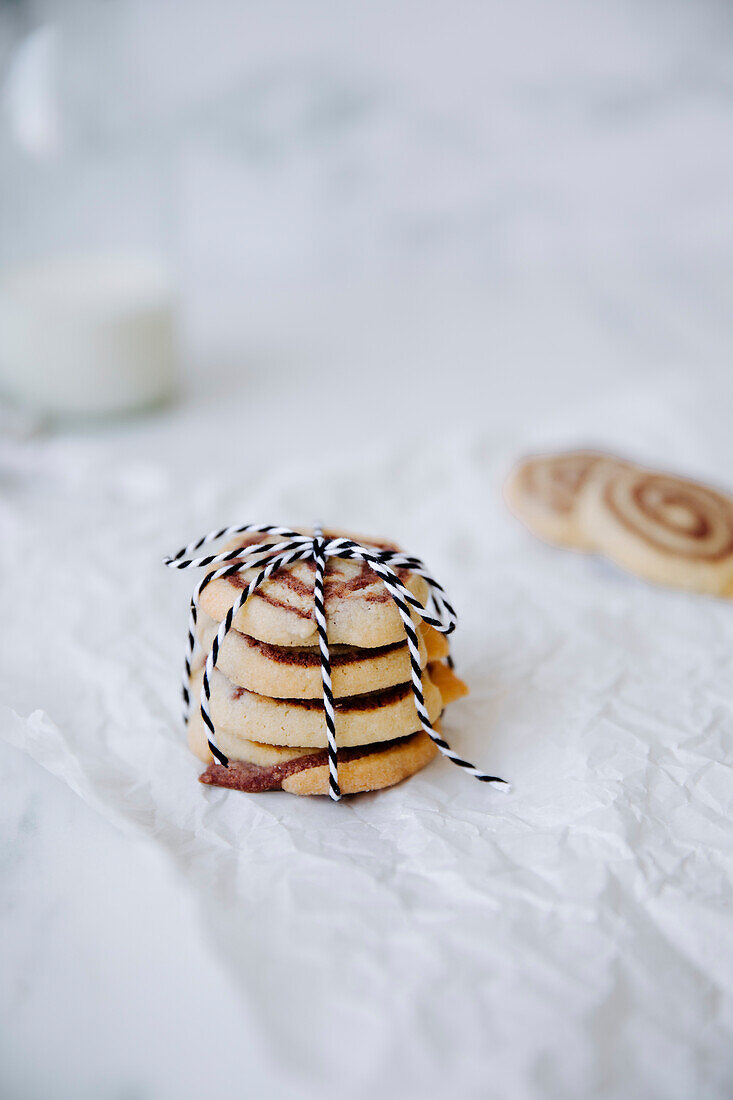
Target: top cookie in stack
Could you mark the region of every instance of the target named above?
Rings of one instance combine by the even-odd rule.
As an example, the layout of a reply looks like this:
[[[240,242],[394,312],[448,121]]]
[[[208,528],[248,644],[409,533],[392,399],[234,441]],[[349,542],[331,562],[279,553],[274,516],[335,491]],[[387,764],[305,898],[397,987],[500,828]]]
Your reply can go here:
[[[204,783],[251,791],[281,788],[297,794],[328,794],[327,738],[319,650],[314,610],[315,563],[309,559],[281,568],[255,591],[240,610],[220,650],[211,683],[210,707],[218,745],[230,761],[229,769],[213,762],[199,708],[194,705],[189,725],[189,743],[193,752],[209,766],[200,778]],[[341,792],[346,794],[387,787],[423,768],[438,751],[420,726],[411,688],[411,667],[404,626],[396,607],[384,585],[365,562],[330,557],[325,576],[325,611],[331,658]],[[418,634],[426,709],[434,726],[447,703],[468,692],[445,662],[448,652],[447,639],[412,613]],[[201,593],[197,636],[202,652],[191,684],[194,701],[200,692],[203,665],[222,619],[257,571],[252,568],[209,583]],[[429,590],[422,577],[397,568],[399,579],[422,604]],[[237,537],[226,549],[245,548],[263,540],[262,534]],[[348,535],[379,549],[399,550],[394,543]],[[338,537],[345,533],[325,531],[326,537]]]

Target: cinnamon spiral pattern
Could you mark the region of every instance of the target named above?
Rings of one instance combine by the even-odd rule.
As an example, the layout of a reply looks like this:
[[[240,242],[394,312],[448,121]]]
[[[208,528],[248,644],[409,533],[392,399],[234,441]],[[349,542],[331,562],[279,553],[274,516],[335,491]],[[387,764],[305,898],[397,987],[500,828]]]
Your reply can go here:
[[[634,467],[606,471],[596,483],[581,508],[581,521],[599,549],[619,565],[653,581],[711,594],[722,594],[729,590],[733,579],[733,500],[720,492],[687,479]]]
[[[591,549],[594,545],[579,519],[580,502],[590,482],[603,466],[623,466],[620,461],[599,452],[579,451],[529,457],[516,466],[505,486],[505,498],[512,512],[534,533],[550,542],[579,549]]]
[[[604,554],[617,565],[654,582],[710,594],[733,596],[733,497],[689,479],[641,468],[612,456],[593,451],[577,451],[526,459],[516,467],[504,489],[509,507],[532,532],[551,542]]]

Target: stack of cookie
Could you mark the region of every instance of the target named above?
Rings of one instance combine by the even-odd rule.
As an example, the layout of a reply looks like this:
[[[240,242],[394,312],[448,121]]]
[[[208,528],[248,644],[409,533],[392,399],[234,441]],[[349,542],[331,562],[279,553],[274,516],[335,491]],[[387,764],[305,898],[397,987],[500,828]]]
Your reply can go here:
[[[200,649],[191,685],[193,704],[188,728],[190,749],[208,766],[200,778],[203,783],[248,791],[283,789],[296,794],[328,794],[327,736],[318,641],[314,611],[314,562],[306,559],[278,570],[251,595],[234,619],[233,626],[220,649],[211,682],[210,713],[216,729],[216,744],[231,762],[227,768],[213,761],[198,703],[205,661],[220,623],[257,571],[249,569],[210,582],[201,592],[197,636]],[[420,725],[412,693],[410,659],[402,620],[384,585],[364,562],[331,557],[325,576],[325,607],[335,702],[340,787],[343,794],[380,789],[394,784],[423,768],[438,752]],[[426,707],[436,731],[445,705],[468,692],[447,662],[448,642],[442,634],[416,618]],[[428,587],[421,577],[398,568],[399,580],[424,604]],[[239,536],[227,549],[243,548],[262,541],[262,535]],[[398,549],[393,543],[360,539],[379,549]],[[341,533],[325,532],[328,538]]]
[[[527,458],[517,465],[507,481],[504,494],[512,511],[532,531],[547,541],[581,550],[602,553],[618,565],[649,580],[702,593],[733,596],[733,497],[722,491],[679,476],[647,469],[612,455],[594,451],[573,451]]]

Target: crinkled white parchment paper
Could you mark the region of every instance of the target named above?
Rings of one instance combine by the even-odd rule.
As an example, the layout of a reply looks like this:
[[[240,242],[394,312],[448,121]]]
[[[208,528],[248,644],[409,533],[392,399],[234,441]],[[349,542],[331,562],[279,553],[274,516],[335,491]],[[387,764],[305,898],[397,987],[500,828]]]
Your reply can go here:
[[[505,515],[498,491],[516,450],[538,437],[526,437],[480,433],[412,441],[377,459],[356,456],[335,470],[316,464],[279,466],[242,478],[234,466],[185,478],[163,462],[95,462],[92,443],[46,444],[5,466],[2,517],[5,561],[0,588],[5,617],[0,676],[1,732],[112,821],[137,829],[167,852],[200,900],[203,935],[241,995],[245,1078],[253,1096],[293,1095],[514,1097],[724,1097],[730,1090],[733,965],[731,926],[733,702],[733,604],[652,588],[597,560],[546,548]],[[252,796],[201,788],[179,724],[179,686],[187,602],[194,577],[166,572],[161,557],[214,524],[246,520],[305,521],[316,515],[336,524],[395,537],[427,560],[461,614],[454,655],[473,693],[451,709],[444,727],[456,749],[515,785],[509,796],[485,788],[442,760],[397,789],[334,804],[276,793]],[[578,442],[577,426],[638,456],[731,480],[726,432],[702,431],[686,392],[660,416],[657,390],[600,410],[577,410],[546,429],[546,441]]]

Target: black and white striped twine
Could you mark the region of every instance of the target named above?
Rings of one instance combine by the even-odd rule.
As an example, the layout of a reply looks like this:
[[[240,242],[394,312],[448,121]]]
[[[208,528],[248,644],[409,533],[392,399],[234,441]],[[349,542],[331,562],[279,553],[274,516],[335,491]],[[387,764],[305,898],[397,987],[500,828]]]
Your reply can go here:
[[[226,768],[230,762],[216,744],[216,732],[210,711],[211,679],[221,647],[238,613],[252,593],[276,571],[299,560],[311,559],[315,562],[314,613],[320,648],[324,713],[327,731],[330,797],[336,802],[341,798],[338,777],[335,707],[331,681],[331,665],[326,622],[324,584],[327,559],[331,557],[350,558],[365,562],[381,579],[398,610],[405,629],[410,660],[412,692],[421,726],[444,756],[482,782],[508,790],[508,784],[498,777],[486,774],[455,753],[431,724],[424,699],[418,637],[410,609],[414,610],[422,620],[448,636],[456,627],[456,615],[441,585],[429,575],[420,559],[395,551],[370,548],[345,537],[326,538],[319,526],[312,535],[303,535],[284,527],[269,525],[247,524],[216,530],[184,547],[164,562],[168,567],[180,570],[217,567],[203,577],[194,590],[190,605],[182,694],[184,721],[188,721],[191,706],[190,687],[199,599],[204,589],[215,580],[253,569],[259,571],[235,600],[220,625],[205,663],[199,709],[208,732],[208,741],[212,754]],[[192,557],[201,548],[215,542],[251,532],[264,535],[263,541],[215,554]],[[425,579],[429,589],[429,612],[406,587],[394,571],[398,568],[405,568]]]

